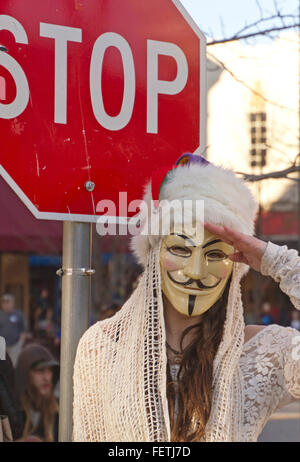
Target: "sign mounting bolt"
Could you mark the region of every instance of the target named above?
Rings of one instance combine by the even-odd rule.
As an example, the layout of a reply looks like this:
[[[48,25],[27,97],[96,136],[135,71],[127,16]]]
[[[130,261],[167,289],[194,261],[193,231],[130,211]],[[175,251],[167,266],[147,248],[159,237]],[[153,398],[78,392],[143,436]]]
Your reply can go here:
[[[85,184],[85,189],[90,192],[92,192],[93,191],[95,187],[95,183],[91,181],[87,181]]]

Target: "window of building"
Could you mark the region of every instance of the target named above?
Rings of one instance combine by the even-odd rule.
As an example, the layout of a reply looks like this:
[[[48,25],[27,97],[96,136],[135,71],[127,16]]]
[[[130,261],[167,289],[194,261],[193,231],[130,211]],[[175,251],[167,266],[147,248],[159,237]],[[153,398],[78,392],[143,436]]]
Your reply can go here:
[[[266,165],[267,157],[267,128],[266,126],[267,116],[266,112],[254,112],[249,114],[250,128],[250,137],[251,141],[250,154],[250,163],[251,167],[263,167]]]

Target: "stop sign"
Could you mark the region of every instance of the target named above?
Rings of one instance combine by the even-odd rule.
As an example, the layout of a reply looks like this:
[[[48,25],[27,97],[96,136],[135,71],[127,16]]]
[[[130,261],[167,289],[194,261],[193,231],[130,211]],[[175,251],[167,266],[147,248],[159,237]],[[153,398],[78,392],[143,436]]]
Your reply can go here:
[[[118,218],[121,222],[136,212],[120,205],[120,193],[126,196],[127,204],[142,198],[144,185],[153,170],[176,159],[184,152],[201,152],[205,147],[205,38],[178,0],[154,0],[144,2],[140,0],[76,0],[67,2],[60,0],[1,0],[0,42],[9,52],[0,51],[0,116],[1,134],[0,173],[37,218],[79,221],[94,221],[108,214],[96,205],[103,199],[116,206],[113,212],[109,212],[111,223]]]

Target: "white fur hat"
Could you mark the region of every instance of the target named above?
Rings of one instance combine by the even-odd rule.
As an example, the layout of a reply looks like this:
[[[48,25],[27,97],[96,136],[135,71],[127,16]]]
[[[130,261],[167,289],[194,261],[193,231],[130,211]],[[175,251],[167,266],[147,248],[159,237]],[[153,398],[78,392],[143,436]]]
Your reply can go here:
[[[242,179],[238,178],[232,170],[208,162],[200,156],[190,155],[192,160],[169,171],[161,186],[159,194],[159,207],[168,201],[203,200],[204,206],[204,221],[219,225],[225,225],[245,234],[253,235],[255,219],[258,206],[250,190]],[[142,207],[139,217],[142,223],[142,232],[131,239],[131,249],[141,264],[145,265],[150,246],[155,246],[162,235],[154,235],[145,232],[151,220],[160,220],[169,211],[158,214],[153,204],[151,181],[146,184],[143,200],[146,205],[146,214]],[[173,223],[182,220],[182,214],[175,211],[173,218]],[[203,217],[192,216],[202,221]]]

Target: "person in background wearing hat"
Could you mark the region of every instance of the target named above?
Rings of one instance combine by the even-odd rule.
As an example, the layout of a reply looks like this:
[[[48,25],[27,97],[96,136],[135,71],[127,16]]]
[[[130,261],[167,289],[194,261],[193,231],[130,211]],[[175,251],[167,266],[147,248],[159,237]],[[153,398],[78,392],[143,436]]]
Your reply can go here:
[[[58,402],[54,392],[55,386],[59,377],[59,364],[48,350],[41,345],[32,343],[26,346],[21,353],[19,357],[16,369],[16,392],[19,403],[24,415],[24,426],[22,436],[20,441],[35,441],[51,442],[58,441]]]
[[[5,293],[1,298],[0,321],[0,336],[4,337],[6,343],[7,351],[10,356],[14,366],[15,366],[19,355],[26,337],[26,329],[24,317],[22,311],[15,308],[15,297],[11,294]]]

